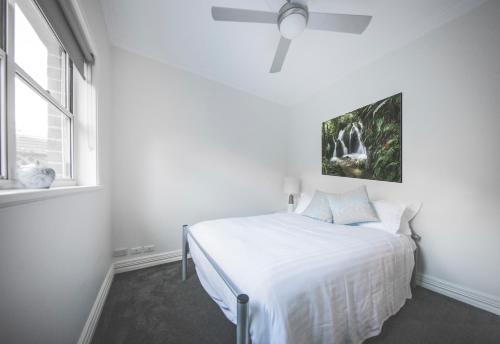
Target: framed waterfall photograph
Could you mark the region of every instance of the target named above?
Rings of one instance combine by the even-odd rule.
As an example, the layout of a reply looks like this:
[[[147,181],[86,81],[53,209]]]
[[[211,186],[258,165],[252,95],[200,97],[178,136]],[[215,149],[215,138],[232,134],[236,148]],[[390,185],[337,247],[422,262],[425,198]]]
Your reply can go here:
[[[328,175],[376,180],[402,183],[402,92],[322,123],[322,175]]]

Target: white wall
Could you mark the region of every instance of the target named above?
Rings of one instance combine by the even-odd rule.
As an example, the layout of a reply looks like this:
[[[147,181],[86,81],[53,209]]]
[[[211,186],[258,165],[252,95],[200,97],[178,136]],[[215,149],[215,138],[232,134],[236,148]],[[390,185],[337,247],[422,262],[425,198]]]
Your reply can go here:
[[[500,234],[497,216],[500,206],[500,163],[498,149],[500,142],[498,131],[500,127],[500,1],[490,1],[477,9],[353,74],[300,105],[292,109],[289,156],[289,174],[301,176],[307,189],[317,188],[329,191],[344,191],[366,183],[372,196],[400,200],[422,200],[423,208],[414,222],[414,229],[422,235],[423,273],[481,292],[500,297]],[[403,91],[403,184],[371,181],[321,175],[321,122],[394,94]]]
[[[109,49],[100,5],[97,0],[87,1],[79,0],[90,29],[96,50],[96,75],[99,94],[99,126],[100,170],[104,186],[102,190],[0,209],[0,342],[13,344],[20,343],[75,343],[79,337],[102,282],[111,262],[110,190],[106,182],[109,178],[109,168],[106,162],[109,158],[109,113],[111,108],[109,90],[110,75],[109,70]]]
[[[113,243],[116,248],[155,244],[157,253],[180,249],[181,224],[192,224],[202,220],[233,216],[251,215],[275,211],[286,207],[285,197],[282,193],[283,176],[286,168],[286,127],[288,119],[280,106],[179,69],[118,49],[113,49],[113,64],[114,141],[113,148]]]

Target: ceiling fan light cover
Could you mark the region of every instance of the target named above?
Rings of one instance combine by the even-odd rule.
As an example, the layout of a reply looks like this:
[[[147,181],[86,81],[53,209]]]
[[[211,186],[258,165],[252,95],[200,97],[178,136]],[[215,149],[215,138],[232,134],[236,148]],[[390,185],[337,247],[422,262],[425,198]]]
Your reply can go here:
[[[293,39],[297,37],[305,30],[307,23],[307,18],[306,14],[301,11],[295,11],[287,15],[283,15],[280,19],[279,24],[279,29],[282,36],[288,39]]]

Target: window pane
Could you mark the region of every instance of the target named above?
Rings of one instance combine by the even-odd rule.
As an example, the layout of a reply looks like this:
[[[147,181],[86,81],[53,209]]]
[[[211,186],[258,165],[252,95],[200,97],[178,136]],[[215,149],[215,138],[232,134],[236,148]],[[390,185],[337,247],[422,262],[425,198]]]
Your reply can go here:
[[[57,178],[71,178],[71,120],[63,113],[43,98],[20,79],[16,77],[15,88],[15,117],[16,133],[17,165],[21,166],[33,163],[39,161],[42,166],[51,167],[56,171]]]
[[[4,1],[0,0],[0,48],[4,50],[5,50],[4,32],[5,32],[5,23],[4,18],[6,1]]]
[[[66,55],[59,42],[56,38],[45,19],[37,7],[33,4],[32,0],[16,0],[15,11],[15,62],[37,82],[41,86],[50,92],[52,96],[66,106],[66,97],[65,93],[66,87]]]

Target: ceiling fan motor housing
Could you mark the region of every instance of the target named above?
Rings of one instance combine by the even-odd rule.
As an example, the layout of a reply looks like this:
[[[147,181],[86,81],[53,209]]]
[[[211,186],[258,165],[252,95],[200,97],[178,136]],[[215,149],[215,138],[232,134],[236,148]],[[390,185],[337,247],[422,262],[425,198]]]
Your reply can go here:
[[[283,37],[289,39],[293,39],[300,35],[305,29],[307,25],[308,19],[308,8],[299,4],[290,3],[286,3],[280,10],[278,16],[278,26],[279,30]]]

